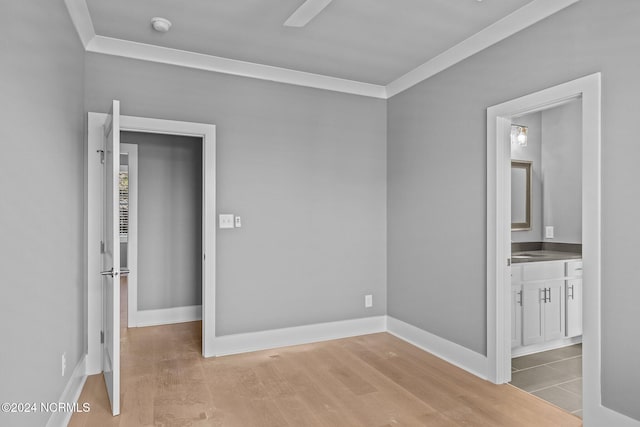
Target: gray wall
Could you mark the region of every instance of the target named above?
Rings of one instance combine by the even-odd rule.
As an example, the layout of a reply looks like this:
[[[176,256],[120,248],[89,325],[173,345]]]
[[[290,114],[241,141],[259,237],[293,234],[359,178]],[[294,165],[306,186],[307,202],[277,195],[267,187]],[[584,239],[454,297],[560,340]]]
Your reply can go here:
[[[74,368],[86,350],[84,344],[84,316],[85,298],[83,280],[83,167],[84,161],[83,50],[63,2],[46,0],[22,2],[1,0],[0,24],[2,31],[0,46],[0,114],[1,119],[0,134],[0,205],[0,292],[0,335],[3,339],[0,354],[0,402],[57,402]],[[38,412],[30,414],[0,414],[0,426],[43,426],[50,415]],[[67,366],[65,377],[61,376],[61,355],[66,352]]]
[[[583,0],[558,13],[438,74],[389,100],[388,105],[388,310],[389,314],[482,354],[486,351],[486,107],[601,70],[603,81],[602,209],[603,257],[602,284],[602,368],[603,401],[606,406],[640,420],[640,371],[637,367],[640,349],[640,316],[637,306],[640,296],[635,265],[640,231],[635,213],[640,209],[640,186],[634,184],[637,180],[637,160],[640,156],[635,124],[640,113],[640,56],[631,54],[640,48],[640,2],[633,0]],[[524,67],[519,59],[524,55],[527,59]]]
[[[514,123],[524,125],[528,127],[527,141],[527,146],[522,147],[517,144],[511,145],[511,160],[525,160],[532,161],[532,177],[531,230],[523,231],[511,231],[511,240],[514,242],[541,242],[543,234],[543,224],[542,220],[543,214],[542,171],[542,163],[541,159],[542,151],[542,112],[537,112],[513,119]]]
[[[544,241],[567,243],[582,243],[582,165],[582,104],[578,99],[570,103],[542,112],[542,131],[543,135],[542,154],[542,164],[544,188],[542,205],[543,209],[543,222],[545,226],[554,226],[554,239],[544,239]]]
[[[242,217],[242,229],[218,230],[217,255],[217,334],[231,334],[385,314],[386,307],[386,102],[381,100],[95,54],[86,54],[86,106],[88,111],[104,112],[112,99],[120,99],[123,114],[208,123],[217,125],[217,207],[219,213],[232,213]],[[374,309],[364,309],[364,294],[374,294]]]
[[[202,264],[201,260],[202,246],[202,149],[201,138],[129,132],[121,132],[121,143],[138,144],[138,263],[137,267],[138,309],[145,310],[197,305],[201,305]]]

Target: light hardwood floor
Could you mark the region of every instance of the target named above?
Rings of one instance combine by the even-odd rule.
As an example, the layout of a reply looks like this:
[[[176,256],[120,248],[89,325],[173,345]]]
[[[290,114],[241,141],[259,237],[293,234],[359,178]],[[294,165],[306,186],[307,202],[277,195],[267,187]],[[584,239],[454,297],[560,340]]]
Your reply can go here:
[[[122,355],[122,414],[116,418],[111,416],[102,375],[89,376],[78,402],[92,404],[90,413],[75,413],[69,425],[73,427],[128,426],[366,426],[581,426],[580,419],[510,385],[495,385],[474,376],[387,333],[383,333],[224,357],[206,359],[201,357],[201,322],[123,330]]]

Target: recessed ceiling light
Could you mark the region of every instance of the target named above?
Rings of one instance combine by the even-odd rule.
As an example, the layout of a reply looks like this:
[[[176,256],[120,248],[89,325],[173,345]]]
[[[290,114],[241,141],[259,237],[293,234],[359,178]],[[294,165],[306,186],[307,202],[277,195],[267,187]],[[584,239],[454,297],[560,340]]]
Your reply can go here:
[[[155,17],[151,19],[151,24],[154,29],[155,30],[159,32],[165,33],[168,32],[172,25],[170,21],[164,18],[159,17]]]

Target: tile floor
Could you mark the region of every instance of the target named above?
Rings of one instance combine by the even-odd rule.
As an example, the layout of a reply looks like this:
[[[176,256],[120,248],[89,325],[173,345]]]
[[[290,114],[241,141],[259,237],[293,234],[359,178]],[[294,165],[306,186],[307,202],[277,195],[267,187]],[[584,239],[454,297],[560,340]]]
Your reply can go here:
[[[582,418],[582,344],[577,344],[572,346],[514,358],[512,360],[512,379],[511,384]]]

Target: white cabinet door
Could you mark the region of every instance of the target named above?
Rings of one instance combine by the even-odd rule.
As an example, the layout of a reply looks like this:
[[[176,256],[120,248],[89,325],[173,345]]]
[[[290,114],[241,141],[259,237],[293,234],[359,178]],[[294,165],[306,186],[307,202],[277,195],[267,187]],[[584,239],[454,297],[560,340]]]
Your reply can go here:
[[[512,286],[511,291],[511,344],[512,348],[518,347],[522,345],[522,286],[518,285],[516,286]]]
[[[572,337],[582,335],[582,279],[571,279],[566,281],[566,337]]]
[[[544,318],[544,284],[524,284],[522,287],[523,292],[522,297],[522,341],[523,345],[527,345],[539,343],[544,341],[544,326],[543,322]]]
[[[564,296],[565,280],[554,280],[544,283],[547,290],[547,298],[544,307],[544,336],[545,340],[550,340],[564,338],[565,334],[565,298]]]

